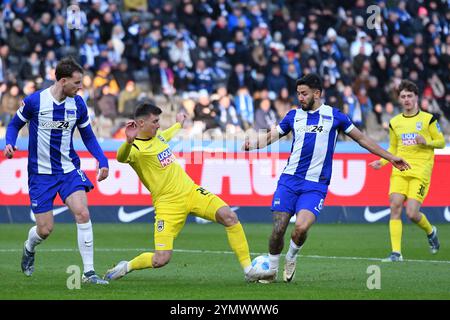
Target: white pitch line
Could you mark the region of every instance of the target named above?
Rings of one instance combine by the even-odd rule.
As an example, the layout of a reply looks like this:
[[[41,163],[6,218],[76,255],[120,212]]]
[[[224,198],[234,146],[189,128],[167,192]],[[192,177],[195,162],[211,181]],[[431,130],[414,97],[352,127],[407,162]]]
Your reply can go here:
[[[376,261],[381,262],[381,258],[365,257],[330,256],[309,255],[299,255],[303,258],[320,259],[350,260],[357,260]],[[102,252],[128,252],[133,251],[138,252],[147,251],[151,251],[154,249],[146,248],[96,248],[95,251]],[[228,251],[220,251],[204,250],[196,249],[198,250],[186,249],[174,249],[173,252],[188,253],[218,254],[229,254],[234,255],[234,252]],[[444,260],[426,260],[408,259],[404,259],[403,262],[433,263],[437,263],[450,264],[450,261]],[[38,252],[78,252],[77,248],[70,249],[70,248],[56,248],[54,249],[39,249]],[[22,249],[0,249],[0,253],[22,252]],[[255,252],[250,254],[254,256],[268,254],[266,253],[255,253]]]

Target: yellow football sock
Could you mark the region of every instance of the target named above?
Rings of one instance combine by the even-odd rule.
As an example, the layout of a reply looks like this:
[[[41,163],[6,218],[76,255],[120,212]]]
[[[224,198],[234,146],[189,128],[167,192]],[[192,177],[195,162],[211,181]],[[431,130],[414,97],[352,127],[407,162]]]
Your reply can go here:
[[[229,243],[230,246],[236,255],[243,269],[251,265],[251,261],[248,244],[246,238],[242,225],[238,221],[238,223],[234,225],[229,227],[225,227]]]
[[[417,222],[417,224],[421,229],[425,231],[427,235],[430,235],[432,232],[432,226],[425,215],[426,214],[421,213],[421,218],[419,222]]]
[[[389,223],[390,234],[391,240],[392,251],[395,252],[401,253],[401,249],[402,229],[402,221],[399,219],[391,219]]]
[[[128,263],[129,272],[130,271],[144,269],[148,268],[152,268],[152,260],[154,253],[152,252],[146,252],[136,257]]]

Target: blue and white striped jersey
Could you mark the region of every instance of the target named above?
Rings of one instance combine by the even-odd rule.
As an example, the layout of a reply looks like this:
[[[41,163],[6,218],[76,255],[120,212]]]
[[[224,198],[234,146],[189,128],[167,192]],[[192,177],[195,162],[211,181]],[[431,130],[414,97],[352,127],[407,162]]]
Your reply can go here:
[[[290,111],[276,128],[281,135],[285,135],[292,131],[294,137],[290,155],[288,162],[281,175],[279,183],[287,186],[294,190],[305,186],[324,191],[326,191],[330,182],[332,171],[332,159],[338,135],[338,131],[341,130],[348,134],[354,127],[350,119],[336,108],[323,104],[317,110],[306,112],[300,108]]]
[[[28,167],[29,174],[50,174],[67,173],[80,168],[80,160],[74,149],[72,140],[75,127],[84,128],[90,124],[86,105],[80,96],[68,97],[62,102],[58,102],[52,95],[49,88],[35,92],[24,99],[23,104],[17,112],[17,116],[24,122],[28,122],[29,126]]]

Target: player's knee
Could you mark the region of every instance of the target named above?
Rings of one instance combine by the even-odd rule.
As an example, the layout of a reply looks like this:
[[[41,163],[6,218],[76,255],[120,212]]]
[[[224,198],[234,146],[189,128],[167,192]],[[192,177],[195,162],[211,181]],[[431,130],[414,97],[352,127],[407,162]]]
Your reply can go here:
[[[41,238],[44,239],[45,239],[52,233],[53,229],[53,225],[47,224],[43,225],[37,226],[37,230],[36,231]]]
[[[304,222],[299,222],[301,223],[296,223],[293,232],[294,230],[294,234],[299,235],[297,236],[304,235],[308,232],[309,228],[309,226],[308,224]]]
[[[90,219],[90,215],[88,210],[87,207],[83,207],[85,208],[82,208],[75,213],[75,218],[77,223],[87,223]]]
[[[231,209],[227,207],[227,208],[220,208],[216,215],[216,220],[220,223],[225,226],[230,226],[234,225],[238,223],[238,219],[236,213],[231,210]]]
[[[416,220],[419,213],[416,209],[412,208],[408,208],[407,206],[406,210],[406,214],[408,218],[408,219],[416,221],[414,220]]]
[[[158,253],[158,251],[157,250],[155,254],[153,257],[152,266],[155,268],[160,268],[168,264],[171,258],[171,254],[165,253]]]
[[[391,216],[398,217],[400,216],[403,208],[403,205],[401,203],[391,202],[390,205],[391,212]]]

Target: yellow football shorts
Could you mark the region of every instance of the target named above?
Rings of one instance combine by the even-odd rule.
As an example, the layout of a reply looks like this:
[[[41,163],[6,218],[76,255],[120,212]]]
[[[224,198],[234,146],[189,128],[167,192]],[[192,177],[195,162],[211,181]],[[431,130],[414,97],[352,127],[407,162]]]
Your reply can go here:
[[[174,202],[166,203],[161,203],[155,206],[155,217],[154,232],[155,250],[172,250],[174,240],[182,229],[186,221],[188,214],[192,214],[198,217],[212,221],[216,221],[215,215],[218,209],[228,205],[216,195],[197,185],[194,185],[190,193],[185,196],[182,196]]]
[[[396,176],[391,176],[390,183],[390,187],[389,194],[396,193],[403,194],[409,199],[414,199],[422,203],[424,200],[429,190],[429,182],[425,182],[420,179],[412,177],[406,177],[400,176],[394,175]]]

